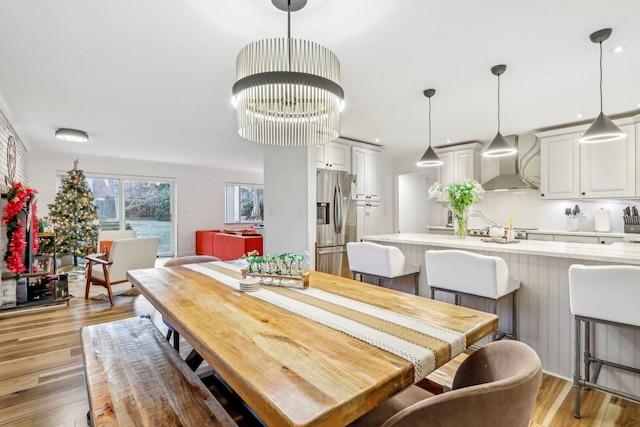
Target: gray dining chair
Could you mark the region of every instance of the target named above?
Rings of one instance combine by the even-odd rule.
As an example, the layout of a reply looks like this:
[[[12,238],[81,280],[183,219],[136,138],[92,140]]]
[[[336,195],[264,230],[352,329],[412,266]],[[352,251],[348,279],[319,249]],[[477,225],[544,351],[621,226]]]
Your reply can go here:
[[[460,366],[454,378],[452,390],[435,396],[417,386],[411,386],[390,398],[351,424],[350,427],[367,427],[371,426],[394,427],[456,427],[463,426],[486,427],[506,426],[513,427],[528,427],[542,376],[541,363],[537,354],[527,345],[519,341],[503,340],[487,344],[470,355]]]
[[[193,256],[188,256],[173,258],[166,261],[163,267],[179,266],[187,264],[194,264],[217,261],[220,261],[220,259],[213,256],[199,255]],[[166,340],[170,341],[173,334],[173,345],[175,350],[179,352],[179,341],[180,337],[179,333],[163,316],[162,319],[164,324],[168,327],[168,331],[166,336]]]

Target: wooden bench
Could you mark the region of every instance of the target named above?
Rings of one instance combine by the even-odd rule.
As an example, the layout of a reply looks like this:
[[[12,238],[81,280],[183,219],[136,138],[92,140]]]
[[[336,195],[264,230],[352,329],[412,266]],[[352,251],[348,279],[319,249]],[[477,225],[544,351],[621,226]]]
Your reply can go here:
[[[160,332],[149,319],[131,318],[117,321],[82,327],[81,336],[90,408],[89,417],[92,425],[99,426],[234,426],[238,426],[180,356],[167,342]]]

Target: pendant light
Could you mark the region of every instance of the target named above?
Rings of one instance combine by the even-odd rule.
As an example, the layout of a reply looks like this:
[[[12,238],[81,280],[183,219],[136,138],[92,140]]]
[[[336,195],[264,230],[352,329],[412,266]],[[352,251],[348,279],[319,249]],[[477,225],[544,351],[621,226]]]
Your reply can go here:
[[[340,63],[335,54],[321,45],[303,40],[291,38],[291,13],[302,9],[308,0],[271,0],[277,9],[287,12],[288,21],[287,37],[257,41],[244,47],[237,56],[237,80],[232,89],[232,102],[237,111],[237,130],[241,137],[259,143],[284,146],[304,146],[320,144],[334,140],[339,136],[340,124],[340,113],[344,105],[344,92],[340,85]]]
[[[591,143],[611,141],[624,138],[625,134],[603,113],[602,80],[602,43],[608,39],[612,33],[612,29],[606,28],[595,32],[590,35],[590,40],[594,43],[599,44],[600,50],[600,61],[599,65],[600,77],[599,85],[600,95],[600,113],[591,125],[579,140],[582,143]]]
[[[417,163],[418,166],[439,166],[443,164],[443,162],[431,146],[431,98],[436,93],[435,89],[428,89],[423,92],[424,96],[428,98],[429,102],[428,119],[428,147],[427,149],[421,158]]]
[[[502,64],[500,65],[496,65],[491,68],[491,73],[498,78],[497,92],[498,96],[497,108],[498,116],[498,131],[493,140],[483,154],[484,157],[498,157],[517,154],[517,150],[513,145],[508,142],[500,132],[500,77],[506,70],[506,65]]]

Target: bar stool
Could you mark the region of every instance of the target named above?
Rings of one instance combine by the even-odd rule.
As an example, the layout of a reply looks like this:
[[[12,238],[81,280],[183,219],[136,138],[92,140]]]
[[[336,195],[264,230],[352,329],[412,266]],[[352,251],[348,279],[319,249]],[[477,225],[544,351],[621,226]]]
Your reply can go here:
[[[521,283],[510,276],[507,265],[502,258],[482,255],[460,250],[430,250],[425,252],[425,260],[427,280],[431,290],[431,298],[435,300],[435,292],[440,291],[455,294],[455,304],[460,306],[460,295],[467,295],[483,298],[491,303],[490,313],[496,314],[499,301],[510,296],[512,301],[512,327],[510,332],[500,331],[493,332],[493,341],[507,337],[517,340],[517,292]]]
[[[574,418],[580,418],[580,387],[584,386],[586,390],[593,388],[640,403],[640,397],[623,391],[596,384],[602,365],[606,365],[635,373],[640,373],[640,369],[598,358],[591,351],[591,322],[622,327],[640,328],[640,312],[637,307],[640,296],[640,266],[587,266],[576,264],[569,267],[570,310],[575,320],[574,387]],[[583,352],[584,378],[580,366],[580,352]],[[590,378],[590,365],[595,363],[595,370]],[[584,342],[581,338],[581,327],[584,323]]]
[[[414,294],[418,295],[418,276],[420,272],[420,266],[407,264],[404,254],[397,247],[382,245],[370,242],[350,242],[346,244],[349,266],[353,274],[353,280],[359,273],[361,282],[364,276],[369,276],[374,278],[374,284],[379,286],[381,280],[389,281],[389,285],[392,289],[394,280],[410,276],[414,276]]]

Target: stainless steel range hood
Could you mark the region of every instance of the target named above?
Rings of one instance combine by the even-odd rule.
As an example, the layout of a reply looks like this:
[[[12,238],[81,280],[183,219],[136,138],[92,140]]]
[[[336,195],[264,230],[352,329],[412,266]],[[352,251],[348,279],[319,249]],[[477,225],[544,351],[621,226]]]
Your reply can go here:
[[[499,174],[495,177],[483,183],[482,186],[487,191],[525,190],[532,189],[538,189],[537,185],[524,177],[520,173],[520,151],[514,156],[507,156],[496,159],[500,161],[499,170]],[[505,137],[518,148],[518,137],[515,135]]]

